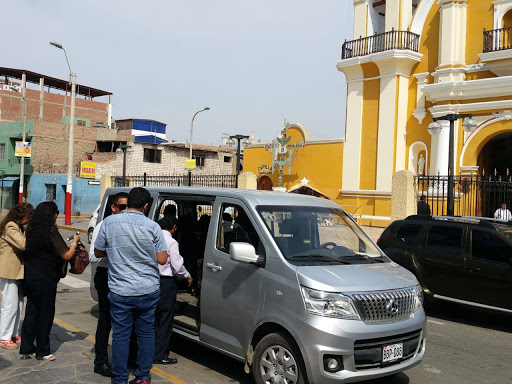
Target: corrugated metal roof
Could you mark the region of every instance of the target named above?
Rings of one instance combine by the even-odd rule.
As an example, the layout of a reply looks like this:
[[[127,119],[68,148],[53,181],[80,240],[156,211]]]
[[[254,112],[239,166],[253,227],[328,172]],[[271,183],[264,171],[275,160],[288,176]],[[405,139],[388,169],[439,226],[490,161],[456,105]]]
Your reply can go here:
[[[22,80],[22,74],[25,73],[26,75],[27,82],[39,84],[40,78],[44,78],[44,84],[47,86],[64,91],[71,91],[70,85],[68,80],[59,79],[45,75],[23,69],[0,67],[0,76],[7,76]],[[113,95],[112,93],[83,85],[76,84],[76,94],[92,98],[96,97]]]

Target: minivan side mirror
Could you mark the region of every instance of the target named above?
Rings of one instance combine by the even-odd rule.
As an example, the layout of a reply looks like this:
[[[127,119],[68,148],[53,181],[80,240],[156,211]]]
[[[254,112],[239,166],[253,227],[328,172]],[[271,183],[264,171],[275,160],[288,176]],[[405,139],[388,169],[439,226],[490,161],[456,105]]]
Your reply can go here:
[[[231,242],[230,245],[230,251],[229,249],[230,259],[232,260],[245,263],[258,263],[259,257],[256,253],[254,246],[252,244],[244,242]]]

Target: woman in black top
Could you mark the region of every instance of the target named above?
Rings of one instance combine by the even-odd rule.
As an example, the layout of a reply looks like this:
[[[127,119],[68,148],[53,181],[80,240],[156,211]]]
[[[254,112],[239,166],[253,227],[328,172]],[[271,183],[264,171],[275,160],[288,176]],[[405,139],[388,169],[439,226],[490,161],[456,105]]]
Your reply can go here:
[[[49,336],[53,322],[55,311],[56,289],[62,273],[64,261],[70,260],[74,254],[77,242],[81,239],[78,235],[74,235],[72,244],[68,247],[57,229],[56,222],[59,213],[56,203],[49,201],[38,204],[27,226],[26,235],[26,254],[24,259],[25,269],[25,290],[27,297],[26,311],[21,333],[22,337],[20,351],[23,360],[35,355],[40,360],[54,360],[55,356],[51,354]],[[37,345],[33,346],[35,340]]]

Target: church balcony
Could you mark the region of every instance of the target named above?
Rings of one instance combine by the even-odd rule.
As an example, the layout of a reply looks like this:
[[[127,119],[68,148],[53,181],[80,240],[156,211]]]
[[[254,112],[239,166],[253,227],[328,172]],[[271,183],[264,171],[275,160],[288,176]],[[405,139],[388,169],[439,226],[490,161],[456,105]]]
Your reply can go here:
[[[489,30],[483,30],[483,53],[479,54],[482,63],[486,64],[491,71],[498,76],[508,76],[512,75],[512,27],[504,27],[499,29]]]
[[[396,31],[393,29],[392,31],[376,34],[375,35],[350,41],[344,41],[342,48],[342,60],[392,50],[408,50],[418,52],[419,44],[419,35],[416,34],[409,31]]]
[[[512,49],[512,27],[505,27],[493,30],[483,31],[483,53]]]

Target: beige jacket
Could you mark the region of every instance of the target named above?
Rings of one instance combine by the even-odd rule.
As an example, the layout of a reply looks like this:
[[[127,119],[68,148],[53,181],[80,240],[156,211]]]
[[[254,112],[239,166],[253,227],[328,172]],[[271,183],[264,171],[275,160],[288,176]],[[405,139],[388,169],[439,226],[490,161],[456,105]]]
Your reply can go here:
[[[4,235],[0,239],[0,278],[11,279],[16,280],[23,279],[24,275],[23,258],[22,253],[25,249],[26,241],[24,234],[16,222],[9,222],[6,226]]]

